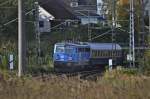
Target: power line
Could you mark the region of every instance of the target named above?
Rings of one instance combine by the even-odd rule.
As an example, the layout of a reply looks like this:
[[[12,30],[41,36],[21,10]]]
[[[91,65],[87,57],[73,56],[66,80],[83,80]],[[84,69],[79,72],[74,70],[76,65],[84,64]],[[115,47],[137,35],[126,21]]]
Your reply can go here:
[[[11,1],[12,1],[14,0],[10,0],[6,1],[0,4],[0,6],[3,6]]]
[[[1,26],[0,27],[8,25],[18,20],[18,18],[14,18],[16,19],[13,19],[7,22]],[[31,10],[25,13],[25,15],[27,15],[34,11],[35,11],[35,9],[31,9]],[[49,2],[50,1],[47,1],[42,3],[39,5],[43,5]],[[2,5],[1,3],[0,7]],[[7,2],[8,4],[8,1]],[[5,4],[6,4],[6,3],[5,2]],[[3,5],[4,5],[4,4],[3,3]]]
[[[15,9],[18,8],[14,6],[12,7],[8,7],[4,6],[6,7],[0,7],[0,9]]]

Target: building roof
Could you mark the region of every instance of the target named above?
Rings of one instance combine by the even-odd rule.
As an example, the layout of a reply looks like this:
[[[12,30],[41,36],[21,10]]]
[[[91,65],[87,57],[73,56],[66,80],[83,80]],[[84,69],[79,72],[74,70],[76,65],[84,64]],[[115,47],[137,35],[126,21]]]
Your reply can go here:
[[[39,0],[39,3],[42,8],[43,8],[57,19],[77,19],[77,16],[83,16],[81,15],[83,14],[79,13],[76,12],[80,12],[84,11],[84,14],[86,11],[86,14],[88,10],[92,11],[92,14],[91,12],[90,16],[94,16],[94,15],[98,16],[96,14],[97,6],[96,8],[97,3],[96,5],[96,0],[75,0],[78,1],[79,4],[78,7],[71,7],[70,4],[72,1],[73,0]]]
[[[43,8],[39,6],[39,14],[41,17],[41,18],[49,20],[53,20],[54,18],[54,16],[53,16],[44,9]]]
[[[39,5],[45,9],[45,10],[51,14],[57,19],[75,19],[76,17],[72,12],[72,10],[68,8],[68,6],[62,1],[64,0],[39,0]]]

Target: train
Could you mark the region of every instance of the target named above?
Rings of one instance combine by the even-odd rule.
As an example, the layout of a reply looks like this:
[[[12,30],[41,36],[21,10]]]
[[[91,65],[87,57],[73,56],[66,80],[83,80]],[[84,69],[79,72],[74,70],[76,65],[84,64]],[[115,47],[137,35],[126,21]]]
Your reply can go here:
[[[81,70],[93,68],[98,67],[103,67],[107,65],[108,67],[109,59],[113,59],[113,64],[116,65],[121,65],[123,60],[122,53],[122,49],[120,45],[115,43],[92,43],[84,42],[72,43],[66,42],[62,42],[60,43],[56,43],[54,46],[53,60],[54,66],[55,71],[62,71],[69,72]]]

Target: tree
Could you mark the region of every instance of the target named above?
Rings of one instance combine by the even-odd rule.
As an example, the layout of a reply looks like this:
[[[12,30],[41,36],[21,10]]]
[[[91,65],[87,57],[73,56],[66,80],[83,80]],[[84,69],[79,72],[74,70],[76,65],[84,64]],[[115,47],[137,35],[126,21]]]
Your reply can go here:
[[[4,0],[0,0],[0,14],[1,12],[0,19],[0,39],[5,38],[9,39],[7,38],[13,39],[11,38],[17,39],[18,29],[17,30],[18,26],[16,25],[18,25],[17,21],[18,13],[18,9],[17,0],[7,0],[9,1]],[[34,5],[33,7],[34,3],[34,0],[27,0],[25,3],[26,12],[31,11],[29,10],[33,9]],[[27,33],[31,34],[31,33],[33,30],[33,28],[32,29],[30,28],[29,27],[33,26],[33,22],[29,23],[26,23],[29,25],[27,25],[29,29],[25,29],[28,30]],[[29,14],[31,15],[26,16],[27,21],[33,21],[33,14]]]

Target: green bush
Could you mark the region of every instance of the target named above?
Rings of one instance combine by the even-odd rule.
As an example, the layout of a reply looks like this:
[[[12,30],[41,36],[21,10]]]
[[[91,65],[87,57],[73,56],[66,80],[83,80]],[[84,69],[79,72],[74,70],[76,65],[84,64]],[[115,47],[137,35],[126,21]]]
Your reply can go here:
[[[2,67],[0,68],[4,69],[7,69],[8,67],[8,58],[5,56],[3,56],[2,59]]]
[[[139,73],[138,69],[132,69],[122,68],[120,67],[111,71],[109,71],[107,70],[104,74],[104,78],[106,78],[110,79],[108,78],[112,79],[116,79],[117,78],[118,80],[118,77],[127,76],[135,76],[139,75]]]
[[[144,55],[144,58],[140,60],[139,68],[141,73],[145,74],[146,75],[150,75],[150,50],[148,51],[146,51]]]

